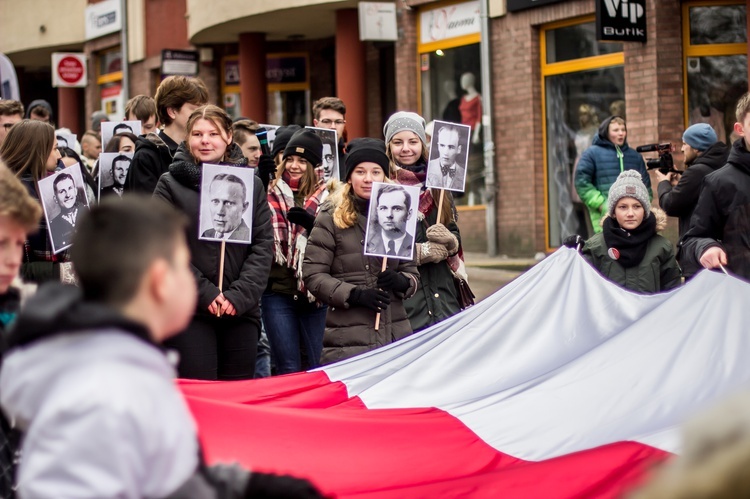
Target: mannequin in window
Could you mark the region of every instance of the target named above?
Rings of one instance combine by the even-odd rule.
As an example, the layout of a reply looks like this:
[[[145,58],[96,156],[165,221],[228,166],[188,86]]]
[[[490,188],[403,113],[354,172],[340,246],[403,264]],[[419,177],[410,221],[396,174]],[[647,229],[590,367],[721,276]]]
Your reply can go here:
[[[459,107],[461,115],[461,124],[472,126],[472,144],[479,144],[481,140],[481,123],[482,111],[481,96],[475,86],[476,82],[474,74],[470,72],[461,74],[460,81],[461,88],[465,93],[461,99]]]
[[[442,114],[442,120],[455,123],[460,123],[462,119],[460,108],[461,100],[457,95],[457,85],[454,79],[450,79],[443,82],[443,88],[448,97],[449,101],[445,107]]]
[[[578,110],[579,130],[575,132],[574,139],[576,150],[576,155],[571,176],[571,198],[574,203],[582,203],[574,187],[573,180],[575,177],[575,172],[579,159],[584,151],[591,146],[594,135],[598,132],[599,120],[595,107],[585,103],[580,105]]]
[[[626,120],[626,109],[625,100],[619,99],[612,102],[609,107],[610,111],[610,116],[619,116]]]

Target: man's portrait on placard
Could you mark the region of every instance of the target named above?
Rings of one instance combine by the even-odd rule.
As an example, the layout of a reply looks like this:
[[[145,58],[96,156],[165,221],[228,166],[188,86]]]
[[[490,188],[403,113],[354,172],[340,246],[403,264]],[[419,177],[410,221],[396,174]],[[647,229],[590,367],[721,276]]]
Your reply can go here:
[[[322,160],[323,175],[326,181],[332,178],[338,179],[339,175],[339,164],[338,149],[336,145],[338,142],[337,131],[334,129],[322,128],[307,126],[310,129],[320,138],[323,145],[321,156]]]
[[[252,168],[235,167],[209,164],[204,164],[201,186],[200,207],[199,238],[205,240],[220,241],[224,240],[228,243],[251,244],[251,238],[253,195],[255,172]]]
[[[80,164],[75,164],[38,181],[39,193],[47,222],[48,230],[54,253],[58,253],[71,246],[76,224],[84,210],[88,209],[88,201],[84,188],[84,181]]]
[[[99,159],[99,199],[112,195],[116,195],[122,197],[124,186],[133,156],[133,153],[101,153]]]
[[[101,123],[101,128],[102,146],[105,147],[113,136],[119,133],[126,132],[130,132],[137,136],[140,136],[142,131],[140,126],[142,125],[140,120],[134,120],[130,121],[106,121]]]
[[[74,134],[67,133],[59,131],[56,131],[55,134],[57,144],[57,148],[67,148],[75,150],[75,147],[77,143],[77,136]]]
[[[440,121],[435,121],[434,130],[430,146],[429,159],[426,183],[426,187],[457,191],[464,191],[468,159],[471,127],[464,125]]]
[[[419,199],[419,186],[409,186],[397,184],[374,182],[372,189],[365,241],[365,255],[411,260],[413,256],[414,240],[417,220]]]

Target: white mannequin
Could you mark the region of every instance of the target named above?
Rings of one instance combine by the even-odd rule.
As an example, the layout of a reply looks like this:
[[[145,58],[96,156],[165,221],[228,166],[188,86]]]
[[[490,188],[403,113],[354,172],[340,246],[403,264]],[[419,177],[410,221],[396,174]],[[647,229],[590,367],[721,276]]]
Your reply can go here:
[[[461,88],[466,92],[462,99],[463,101],[467,102],[477,98],[481,99],[481,96],[475,86],[476,82],[474,74],[469,72],[461,74],[460,81]],[[475,144],[479,144],[481,140],[481,115],[475,123],[471,124],[473,130],[472,143]]]

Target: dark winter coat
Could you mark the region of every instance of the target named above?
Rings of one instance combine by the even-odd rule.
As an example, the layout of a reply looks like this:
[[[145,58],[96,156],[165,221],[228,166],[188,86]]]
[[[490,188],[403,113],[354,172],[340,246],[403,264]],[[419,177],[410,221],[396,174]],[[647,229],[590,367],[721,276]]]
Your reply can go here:
[[[161,175],[168,171],[179,145],[162,130],[157,134],[153,132],[138,138],[134,155],[125,181],[125,192],[138,192],[152,194]]]
[[[382,258],[364,256],[364,245],[366,225],[366,217],[360,214],[354,226],[344,229],[338,228],[332,220],[336,202],[331,200],[325,203],[317,217],[308,241],[303,267],[303,276],[306,288],[319,300],[328,305],[321,363],[327,364],[354,356],[394,342],[411,334],[412,330],[402,300],[414,294],[419,277],[416,265],[413,261],[388,259],[388,267],[409,277],[411,282],[409,289],[404,293],[391,293],[391,304],[381,312],[379,331],[374,329],[376,313],[364,307],[352,306],[347,302],[352,291],[357,286],[376,287],[377,275],[381,270]]]
[[[460,312],[460,307],[454,282],[453,274],[447,260],[435,263],[424,263],[418,266],[420,285],[415,294],[403,302],[412,327],[415,332],[432,325]],[[427,243],[426,229],[437,222],[437,209],[434,205],[425,219],[418,222],[416,228],[416,243]],[[451,222],[445,226],[460,241],[460,234],[456,222]]]
[[[202,168],[197,165],[183,142],[178,150],[168,172],[159,179],[153,196],[165,200],[186,214],[190,220],[186,236],[191,255],[191,263],[198,287],[197,313],[208,314],[208,306],[220,293],[218,286],[218,274],[220,262],[220,242],[199,240],[199,211],[201,178]],[[260,320],[259,303],[267,281],[273,256],[273,238],[266,194],[260,179],[254,175],[252,244],[225,244],[223,294],[234,306],[238,315]],[[246,163],[239,147],[232,143],[230,151],[230,162],[237,164]]]
[[[728,270],[746,280],[750,280],[750,153],[747,149],[743,137],[733,143],[727,165],[704,178],[702,190],[690,222],[690,226],[681,243],[681,250],[687,257],[692,256],[697,265],[703,253],[712,246],[721,246],[727,254]]]
[[[694,160],[680,176],[678,183],[674,186],[667,180],[660,182],[658,186],[658,194],[660,207],[670,216],[679,218],[679,236],[683,237],[688,229],[693,211],[698,201],[701,188],[704,177],[722,167],[726,164],[730,150],[723,142],[716,142]],[[700,269],[692,257],[686,258],[680,253],[678,258],[685,277],[690,277]]]
[[[595,232],[601,232],[600,220],[606,212],[606,206],[609,189],[623,170],[635,170],[641,173],[642,179],[651,198],[651,187],[650,178],[641,155],[629,147],[627,141],[619,149],[623,158],[618,157],[618,148],[608,139],[608,129],[612,116],[601,124],[598,134],[594,136],[592,146],[585,150],[579,160],[575,175],[575,188],[583,203],[587,206],[593,227]]]
[[[680,269],[675,258],[673,244],[667,239],[655,233],[648,242],[646,252],[640,264],[627,268],[623,267],[618,261],[611,258],[608,253],[608,249],[603,233],[599,233],[587,240],[582,251],[585,259],[590,263],[607,279],[618,284],[623,287],[641,293],[654,293],[671,289],[680,285],[681,279]],[[657,231],[663,230],[666,225],[666,216],[662,211],[653,210],[657,220]]]

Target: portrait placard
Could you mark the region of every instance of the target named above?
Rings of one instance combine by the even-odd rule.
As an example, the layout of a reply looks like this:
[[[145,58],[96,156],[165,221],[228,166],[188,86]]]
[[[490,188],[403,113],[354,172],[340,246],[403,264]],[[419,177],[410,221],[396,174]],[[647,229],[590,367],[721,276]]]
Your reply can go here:
[[[255,169],[251,168],[210,164],[203,164],[200,198],[199,233],[199,239],[213,241],[225,241],[231,243],[250,244],[253,212],[253,196],[255,176]]]
[[[411,186],[389,183],[374,182],[372,187],[365,239],[365,255],[411,260],[413,256],[419,201],[420,187],[417,185]]]
[[[306,126],[305,128],[311,129],[322,141],[323,147],[321,156],[322,160],[323,174],[326,181],[332,178],[339,179],[339,171],[338,142],[337,131],[333,129]]]
[[[98,177],[99,183],[98,201],[109,195],[115,195],[122,196],[124,184],[128,173],[133,156],[133,153],[101,153],[99,157],[99,173]]]
[[[76,134],[69,133],[60,131],[56,131],[55,134],[57,144],[57,148],[68,148],[74,150],[76,149],[77,139]]]
[[[89,208],[88,200],[85,191],[85,185],[80,164],[76,163],[45,178],[38,181],[39,197],[43,208],[49,236],[53,249],[53,253],[57,254],[71,246],[76,224],[83,211]]]
[[[471,135],[471,126],[436,120],[430,146],[426,183],[426,187],[464,192],[465,185]]]
[[[141,135],[141,120],[133,120],[131,121],[105,121],[101,123],[102,149],[105,149],[110,139],[116,134],[124,132],[130,132],[137,136]]]

